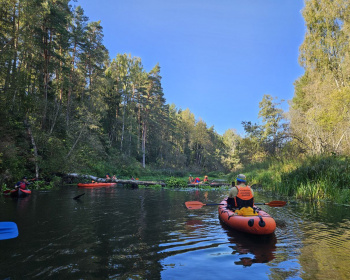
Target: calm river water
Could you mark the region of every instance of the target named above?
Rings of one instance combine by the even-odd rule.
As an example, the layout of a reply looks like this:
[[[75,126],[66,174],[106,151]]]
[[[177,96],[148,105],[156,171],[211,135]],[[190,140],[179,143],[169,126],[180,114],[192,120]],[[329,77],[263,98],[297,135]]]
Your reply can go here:
[[[206,206],[197,210],[188,210],[184,205],[185,201],[199,200],[205,203],[218,203],[227,195],[228,189],[210,190],[134,189],[123,187],[114,187],[95,189],[79,189],[73,186],[66,186],[57,191],[34,191],[28,198],[14,199],[0,196],[0,221],[12,221],[17,223],[20,235],[15,239],[0,241],[0,279],[194,279],[350,279],[350,230],[349,207],[330,204],[291,201],[283,208],[261,207],[276,219],[277,229],[273,235],[265,237],[248,236],[231,230],[219,222],[216,206]],[[256,202],[265,202],[282,199],[256,190]],[[81,193],[86,193],[78,201],[71,199]]]

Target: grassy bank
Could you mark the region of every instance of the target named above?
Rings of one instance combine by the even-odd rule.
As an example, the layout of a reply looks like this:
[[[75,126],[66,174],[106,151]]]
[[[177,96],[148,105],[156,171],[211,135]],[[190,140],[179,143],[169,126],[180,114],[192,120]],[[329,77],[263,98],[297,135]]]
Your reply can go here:
[[[275,192],[282,195],[291,196],[299,199],[312,200],[316,200],[320,199],[329,200],[339,203],[350,203],[350,159],[347,157],[329,156],[327,157],[310,157],[303,159],[284,161],[269,161],[248,166],[243,170],[238,171],[238,173],[244,173],[247,177],[250,184],[257,184],[262,185],[264,189]],[[231,174],[230,179],[233,180],[236,174]]]

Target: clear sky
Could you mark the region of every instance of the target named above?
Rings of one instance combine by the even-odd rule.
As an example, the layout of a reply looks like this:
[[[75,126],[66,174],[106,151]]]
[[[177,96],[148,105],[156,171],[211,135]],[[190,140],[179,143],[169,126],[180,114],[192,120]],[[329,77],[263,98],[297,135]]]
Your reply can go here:
[[[119,53],[127,53],[141,58],[146,71],[150,71],[158,62],[161,68],[162,84],[167,103],[174,103],[177,108],[190,109],[197,119],[202,119],[220,134],[231,128],[243,135],[242,121],[258,122],[259,103],[265,93],[280,99],[289,100],[293,97],[294,89],[293,82],[304,73],[298,62],[298,54],[305,32],[305,26],[301,11],[304,5],[303,0],[126,0],[80,0],[73,5],[81,5],[91,22],[100,20],[104,30],[104,43],[109,51],[112,60]],[[286,101],[282,108],[288,112],[288,105]]]

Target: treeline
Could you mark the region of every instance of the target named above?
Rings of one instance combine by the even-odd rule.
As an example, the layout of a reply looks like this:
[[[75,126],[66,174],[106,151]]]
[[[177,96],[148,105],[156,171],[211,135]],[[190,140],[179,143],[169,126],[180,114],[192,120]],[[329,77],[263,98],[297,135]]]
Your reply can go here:
[[[2,0],[0,9],[0,182],[12,181],[25,174],[37,177],[49,177],[56,173],[85,172],[99,176],[111,171],[120,176],[137,176],[143,172],[177,172],[181,176],[188,172],[225,172],[241,170],[248,165],[274,161],[282,165],[283,172],[291,172],[298,168],[298,164],[285,168],[290,160],[302,159],[311,155],[347,156],[350,152],[350,86],[350,59],[349,54],[350,6],[348,0],[306,0],[303,12],[307,28],[304,41],[300,48],[300,62],[306,71],[295,83],[295,94],[290,103],[290,111],[286,113],[280,107],[282,101],[269,95],[264,95],[259,105],[260,123],[242,122],[246,134],[243,138],[230,128],[221,136],[203,120],[198,120],[188,109],[183,110],[167,104],[163,90],[160,65],[156,65],[150,70],[144,69],[141,58],[121,53],[112,60],[103,44],[103,32],[100,22],[90,22],[81,7],[72,7],[69,0]]]
[[[256,161],[244,170],[253,181],[263,185],[265,189],[285,195],[311,199],[331,199],[341,203],[349,203],[350,199],[349,179],[350,163],[349,157],[350,153],[350,34],[350,0],[306,0],[302,13],[306,26],[305,38],[300,48],[299,60],[306,72],[295,82],[295,91],[294,96],[290,103],[290,110],[284,117],[288,119],[284,132],[273,124],[280,116],[280,112],[276,111],[265,118],[266,124],[272,124],[270,131],[270,144],[266,150],[264,133],[260,133],[262,126],[245,123],[251,143],[259,143],[255,146],[260,152],[256,155],[267,152],[279,154],[278,160],[267,159],[263,154],[263,159],[259,165]],[[283,150],[279,148],[281,138],[286,140]]]
[[[260,162],[270,158],[276,158],[280,160],[287,160],[306,156],[334,155],[345,156],[350,154],[350,21],[350,0],[306,0],[302,14],[305,20],[306,30],[304,41],[300,47],[299,61],[306,71],[295,83],[295,91],[294,96],[290,102],[290,111],[286,113],[279,109],[279,103],[270,96],[266,95],[260,103],[260,116],[263,124],[253,124],[249,122],[242,122],[248,137],[242,140],[244,148],[250,147],[249,151],[255,151],[251,155],[250,162]]]
[[[120,53],[112,61],[103,43],[103,32],[100,22],[90,22],[81,7],[72,7],[69,0],[53,1],[3,0],[0,7],[1,32],[0,37],[0,131],[1,135],[0,150],[0,174],[3,182],[12,180],[28,173],[36,177],[50,176],[55,173],[74,172],[90,172],[102,176],[107,172],[115,172],[119,175],[134,175],[144,169],[205,170],[225,170],[225,165],[222,160],[225,156],[224,142],[223,137],[217,134],[213,127],[208,127],[203,120],[196,120],[194,115],[188,110],[181,110],[172,105],[166,104],[161,82],[160,67],[157,63],[149,72],[144,69],[140,58]]]
[[[295,94],[292,100],[290,112],[291,129],[304,150],[309,151],[314,154],[332,153],[350,155],[350,149],[350,34],[350,2],[346,0],[307,0],[302,14],[306,23],[306,32],[304,40],[300,48],[300,62],[306,72],[295,83]]]

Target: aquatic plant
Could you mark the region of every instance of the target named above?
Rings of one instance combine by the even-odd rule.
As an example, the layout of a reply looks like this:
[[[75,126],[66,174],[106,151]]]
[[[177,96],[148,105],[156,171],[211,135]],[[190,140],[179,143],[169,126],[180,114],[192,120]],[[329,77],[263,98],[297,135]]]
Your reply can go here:
[[[187,181],[183,179],[172,177],[168,178],[165,182],[167,187],[187,187]]]

